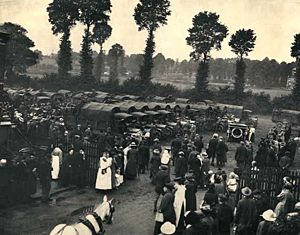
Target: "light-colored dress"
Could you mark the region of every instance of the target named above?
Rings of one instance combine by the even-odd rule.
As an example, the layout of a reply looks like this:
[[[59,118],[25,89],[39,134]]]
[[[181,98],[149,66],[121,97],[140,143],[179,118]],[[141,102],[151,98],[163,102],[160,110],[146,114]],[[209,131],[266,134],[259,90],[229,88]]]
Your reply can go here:
[[[56,147],[51,154],[52,160],[52,173],[51,171],[52,179],[54,179],[55,180],[59,178],[60,167],[62,162],[62,158],[63,154],[61,149],[57,147]]]
[[[175,191],[174,208],[176,216],[176,227],[177,227],[180,219],[181,213],[182,208],[183,210],[183,214],[185,214],[186,206],[186,202],[185,195],[186,187],[183,185],[178,185],[176,192]]]
[[[102,156],[100,159],[99,163],[99,167],[97,175],[96,183],[95,188],[101,190],[108,190],[112,189],[112,173],[111,168],[112,162],[112,158],[109,158],[105,156]]]

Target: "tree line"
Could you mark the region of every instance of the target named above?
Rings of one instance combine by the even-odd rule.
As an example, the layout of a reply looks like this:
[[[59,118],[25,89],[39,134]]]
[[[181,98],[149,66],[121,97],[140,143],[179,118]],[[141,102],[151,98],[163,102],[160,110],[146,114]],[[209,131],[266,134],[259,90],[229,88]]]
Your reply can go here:
[[[95,43],[99,45],[100,49],[95,68],[97,68],[96,75],[101,79],[104,61],[103,45],[110,36],[113,30],[109,23],[112,5],[110,0],[53,0],[47,8],[49,20],[52,26],[53,35],[60,35],[60,44],[57,61],[58,67],[58,77],[65,78],[69,76],[72,69],[72,50],[70,38],[71,29],[81,22],[85,27],[82,39],[80,55],[80,77],[84,83],[90,83],[94,78],[94,63],[91,45]],[[218,14],[213,12],[203,11],[195,15],[192,19],[192,24],[187,33],[186,42],[192,49],[190,55],[192,61],[181,61],[182,70],[191,70],[189,66],[196,71],[195,80],[195,89],[201,99],[209,95],[208,82],[209,77],[223,77],[211,73],[214,61],[211,57],[212,50],[221,50],[223,41],[228,35],[228,27],[222,23]],[[245,85],[247,80],[251,83],[260,85],[282,83],[286,76],[288,64],[279,64],[275,60],[251,61],[246,59],[249,53],[255,49],[256,33],[251,29],[241,28],[230,36],[229,46],[236,55],[234,70],[234,93],[238,99],[243,97]],[[159,67],[160,63],[155,62],[164,58],[159,54],[154,58],[155,48],[155,31],[166,24],[171,13],[169,0],[139,0],[134,10],[133,16],[139,31],[144,30],[148,33],[145,49],[140,62],[137,82],[146,87],[151,83],[155,69],[164,72],[165,67]],[[115,44],[109,51],[111,69],[110,82],[115,85],[118,80],[119,66],[126,58],[123,47],[119,44]],[[291,56],[295,58],[296,71],[295,76],[296,82],[293,92],[293,97],[300,101],[300,34],[296,34],[291,48]],[[217,66],[224,71],[220,64],[225,61],[219,60]],[[27,42],[29,48],[33,47],[33,42]],[[232,71],[228,73],[232,78]],[[281,76],[272,76],[279,73]],[[27,34],[26,29],[22,34]],[[37,55],[31,54],[32,58]],[[174,62],[169,60],[170,65]]]

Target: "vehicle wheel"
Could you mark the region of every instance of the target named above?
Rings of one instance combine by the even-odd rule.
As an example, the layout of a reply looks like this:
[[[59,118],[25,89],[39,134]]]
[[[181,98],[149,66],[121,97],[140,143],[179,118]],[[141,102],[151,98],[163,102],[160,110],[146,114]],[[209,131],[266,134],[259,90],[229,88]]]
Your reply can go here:
[[[240,139],[243,135],[243,133],[242,129],[238,128],[233,128],[231,132],[231,136],[236,139]]]

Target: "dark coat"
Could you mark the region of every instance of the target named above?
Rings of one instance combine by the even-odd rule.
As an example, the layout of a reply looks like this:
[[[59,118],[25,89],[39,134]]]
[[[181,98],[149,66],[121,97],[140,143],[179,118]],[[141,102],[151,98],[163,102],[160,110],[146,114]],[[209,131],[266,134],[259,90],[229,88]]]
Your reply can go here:
[[[214,138],[210,140],[209,143],[208,149],[207,152],[209,156],[209,158],[210,158],[215,155],[218,142],[218,139]]]
[[[246,164],[248,156],[248,152],[246,147],[244,146],[239,146],[236,150],[235,156],[235,160],[236,160],[238,164]]]
[[[266,164],[267,167],[276,167],[277,165],[277,158],[276,153],[274,149],[270,148],[268,151],[267,155]]]
[[[204,147],[204,143],[203,142],[200,138],[197,138],[194,142],[194,144],[196,148],[197,151],[200,152],[201,152]]]
[[[196,156],[192,159],[191,159],[189,164],[190,166],[190,171],[191,169],[194,173],[196,180],[196,181],[200,179],[199,178],[201,173],[201,165],[202,167],[201,163],[200,158],[199,160]]]
[[[186,159],[184,157],[180,156],[177,160],[175,164],[175,171],[176,177],[184,177],[188,170],[188,163]]]
[[[150,158],[150,147],[146,141],[144,140],[140,143],[139,148],[139,165],[144,165],[148,163]]]
[[[164,170],[159,170],[157,174],[156,173],[155,182],[155,190],[158,194],[162,194],[163,192],[163,188],[166,183],[170,182],[170,177],[168,173],[168,171]]]
[[[225,162],[226,158],[226,154],[228,151],[228,147],[224,141],[219,141],[216,147],[216,151],[217,159],[220,161]]]
[[[185,193],[186,205],[186,211],[195,211],[197,206],[197,197],[196,199],[197,186],[195,182],[187,181],[185,185],[186,189]]]
[[[159,210],[162,214],[163,213],[164,218],[164,222],[168,221],[175,225],[176,221],[176,216],[174,208],[174,197],[173,193],[169,192],[167,192],[163,197],[161,201],[161,203],[159,207]]]
[[[257,212],[256,208],[256,204],[254,200],[250,198],[243,198],[238,202],[235,219],[235,223],[238,225],[242,225],[249,228],[252,228],[254,223],[255,223],[256,219]]]
[[[234,217],[233,210],[229,205],[225,204],[220,204],[217,208],[217,212],[216,216],[218,223],[218,228],[220,233],[225,233],[230,232],[231,223],[233,222]]]
[[[155,178],[158,171],[159,171],[159,167],[161,163],[161,160],[160,155],[156,154],[153,154],[150,160],[150,165],[151,163],[150,170],[150,177],[154,179]]]
[[[216,205],[217,205],[218,201],[218,194],[217,196],[216,192],[211,192],[207,191],[204,196],[203,201],[204,199],[204,204],[209,205],[212,207]]]
[[[138,155],[138,150],[136,149],[130,149],[127,154],[127,164],[125,172],[125,177],[128,179],[132,179],[136,178],[137,174]]]

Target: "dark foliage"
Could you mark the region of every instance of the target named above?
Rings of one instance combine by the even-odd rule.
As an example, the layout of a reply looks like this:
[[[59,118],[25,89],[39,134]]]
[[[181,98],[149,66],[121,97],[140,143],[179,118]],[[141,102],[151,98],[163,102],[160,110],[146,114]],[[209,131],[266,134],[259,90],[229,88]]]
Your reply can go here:
[[[296,34],[294,37],[294,42],[292,43],[291,52],[291,56],[295,58],[296,60],[296,64],[295,81],[295,85],[293,89],[293,96],[296,100],[300,102],[300,34]]]
[[[248,109],[252,110],[254,113],[261,114],[266,114],[271,113],[273,109],[273,105],[271,101],[271,99],[269,95],[262,92],[258,94],[256,93],[252,93],[251,91],[245,92],[242,98],[237,99],[235,91],[229,88],[230,87],[224,87],[226,88],[222,88],[217,92],[215,92],[214,96],[214,100],[221,103],[233,104],[234,105],[242,105]]]
[[[58,71],[59,77],[64,78],[67,76],[72,69],[72,59],[71,57],[72,53],[70,37],[70,32],[71,28],[75,26],[77,21],[79,17],[79,12],[77,2],[72,0],[52,0],[54,1],[48,5],[47,9],[49,21],[52,25],[52,31],[55,35],[59,34],[63,34],[60,40],[60,44],[57,63],[58,63]]]
[[[237,60],[236,63],[236,75],[235,79],[234,88],[236,95],[236,97],[242,97],[244,92],[245,82],[245,76],[246,66],[244,60]]]
[[[141,78],[144,82],[149,83],[151,80],[152,79],[151,74],[153,66],[153,56],[155,49],[154,35],[153,32],[150,32],[146,42],[146,46],[143,57],[143,63],[140,68],[140,74],[139,74]]]
[[[210,52],[214,49],[219,50],[221,49],[221,43],[227,35],[228,31],[227,27],[219,22],[219,16],[218,14],[205,11],[198,14],[194,16],[193,21],[193,26],[188,31],[190,35],[186,38],[187,44],[191,46],[194,50],[189,55],[196,61],[200,61],[200,63],[197,71],[196,82],[196,90],[203,93],[202,96],[205,96],[207,92],[207,81],[209,69]]]
[[[204,97],[207,96],[208,92],[207,85],[208,87],[208,82],[207,78],[209,71],[209,65],[207,62],[201,61],[198,66],[198,68],[196,78],[196,82],[195,87],[200,96]]]
[[[83,38],[82,48],[80,54],[80,63],[81,67],[80,75],[83,80],[86,80],[86,82],[90,82],[91,79],[92,81],[93,73],[92,75],[93,66],[93,62],[91,45],[90,40],[90,33],[86,28],[85,33],[85,34]]]
[[[59,77],[64,78],[68,76],[69,74],[68,72],[72,70],[72,55],[71,42],[69,39],[70,35],[69,32],[65,32],[67,33],[64,33],[60,41],[61,41],[59,48],[57,63],[58,65],[58,73]]]
[[[300,112],[300,101],[296,99],[295,98],[293,95],[288,95],[290,96],[276,97],[275,97],[273,101],[274,105],[275,108],[280,109],[284,109],[299,110]]]
[[[241,29],[231,36],[231,39],[229,43],[229,46],[231,46],[233,52],[238,56],[238,60],[236,64],[236,71],[235,82],[234,86],[236,95],[237,97],[241,97],[243,95],[245,86],[245,77],[246,65],[244,61],[243,60],[243,56],[247,56],[249,52],[251,52],[253,49],[255,45],[256,35],[255,37],[254,31],[250,29],[246,30],[245,29]]]
[[[151,73],[153,66],[153,55],[155,50],[154,35],[154,31],[161,25],[167,24],[167,17],[172,13],[169,9],[170,5],[170,0],[141,0],[137,5],[134,10],[134,18],[138,27],[138,31],[144,30],[148,30],[148,37],[146,41],[146,47],[144,53],[143,63],[140,68],[140,77],[144,82],[149,83],[151,80]]]
[[[160,96],[166,96],[171,95],[178,96],[180,93],[175,86],[168,84],[164,85],[159,83],[150,83],[146,84],[146,83],[138,79],[132,78],[125,80],[121,87],[122,91],[126,94],[131,94],[145,97],[147,96],[151,96],[155,95]]]
[[[105,59],[104,61],[105,56],[103,52],[103,45],[107,39],[111,36],[112,30],[111,26],[107,24],[107,22],[103,23],[96,23],[94,28],[93,30],[92,41],[100,45],[100,50],[98,56],[96,60],[95,67],[95,76],[100,82],[101,78],[101,77],[104,71],[104,65]]]
[[[8,22],[0,25],[0,30],[1,30],[10,34],[10,38],[6,46],[6,55],[5,72],[8,80],[16,78],[18,73],[25,73],[28,67],[36,64],[38,60],[39,54],[31,49],[35,46],[34,42],[28,37],[26,35],[28,30],[19,25]]]
[[[110,18],[108,14],[111,12],[111,4],[110,0],[76,0],[80,14],[78,20],[86,26],[85,31],[83,38],[82,44],[80,65],[81,67],[81,77],[87,80],[88,83],[92,79],[93,61],[91,48],[91,44],[94,42],[90,31],[92,26],[98,26],[99,24],[104,25],[108,22]]]
[[[119,83],[118,77],[119,75],[119,62],[121,57],[124,56],[125,52],[123,48],[120,44],[114,44],[111,49],[110,49],[108,54],[110,65],[110,69],[109,82],[113,85],[118,85]]]

